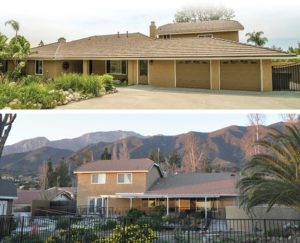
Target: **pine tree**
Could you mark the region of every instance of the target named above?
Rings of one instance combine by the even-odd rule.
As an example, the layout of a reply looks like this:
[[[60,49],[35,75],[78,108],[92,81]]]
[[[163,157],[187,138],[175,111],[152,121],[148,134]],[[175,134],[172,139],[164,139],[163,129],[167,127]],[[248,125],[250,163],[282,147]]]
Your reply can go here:
[[[57,183],[56,183],[58,187],[66,187],[71,186],[71,179],[69,175],[69,170],[67,165],[63,157],[58,163],[57,168],[56,166],[55,172]]]
[[[101,160],[111,160],[112,154],[111,156],[111,152],[110,154],[107,147],[106,146],[102,154],[101,155]]]

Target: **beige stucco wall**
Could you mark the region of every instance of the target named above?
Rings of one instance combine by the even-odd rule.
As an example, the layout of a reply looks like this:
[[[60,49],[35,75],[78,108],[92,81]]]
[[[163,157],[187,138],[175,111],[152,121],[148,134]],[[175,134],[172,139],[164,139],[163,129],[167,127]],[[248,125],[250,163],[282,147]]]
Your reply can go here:
[[[91,174],[77,174],[77,205],[88,205],[88,197],[95,197],[103,195],[113,195],[116,193],[142,193],[146,191],[146,172],[136,172],[132,174],[132,184],[117,184],[117,173],[106,173],[106,184],[91,184]]]
[[[146,189],[148,189],[160,178],[160,174],[156,166],[153,166],[151,170],[148,173],[146,181]]]
[[[259,60],[254,60],[255,64],[252,63],[252,61],[248,61],[248,64],[241,63],[238,61],[222,61],[220,66],[221,70],[221,90],[234,90],[257,91],[261,91],[260,62]]]
[[[211,60],[211,89],[214,90],[220,90],[220,60]]]
[[[271,60],[262,60],[263,70],[263,91],[268,92],[266,91],[271,91],[273,90],[272,83],[272,64]]]
[[[191,88],[210,89],[210,62],[208,61],[177,61],[176,66],[176,87]]]
[[[232,31],[230,32],[222,32],[208,33],[184,34],[173,34],[169,36],[172,38],[181,38],[198,37],[200,35],[211,35],[215,38],[219,38],[234,41],[239,41],[239,32],[237,31]],[[163,35],[162,35],[158,37],[161,38],[163,38]]]
[[[93,74],[102,75],[106,73],[106,69],[105,71],[106,65],[104,60],[93,60],[92,63],[92,72]]]
[[[155,60],[151,62],[150,61],[149,70],[150,78],[149,82],[150,84],[155,86],[170,87],[175,87],[175,68],[174,61]]]
[[[128,74],[128,84],[132,85],[133,84],[137,84],[137,61],[135,60],[129,60],[128,62],[128,66],[127,70]]]

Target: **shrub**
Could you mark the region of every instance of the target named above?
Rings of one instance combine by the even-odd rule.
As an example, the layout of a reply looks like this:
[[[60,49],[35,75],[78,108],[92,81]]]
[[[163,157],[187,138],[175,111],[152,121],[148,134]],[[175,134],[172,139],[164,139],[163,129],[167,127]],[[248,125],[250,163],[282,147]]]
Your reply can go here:
[[[131,208],[130,211],[129,209],[125,217],[126,222],[134,223],[143,216],[145,215],[144,212],[135,208]]]
[[[30,109],[35,108],[40,108],[47,109],[55,107],[59,101],[63,101],[64,99],[64,95],[57,91],[50,91],[47,87],[42,84],[35,83],[31,83],[31,84],[23,86],[21,86],[18,92],[18,98],[21,104],[17,104],[11,108],[25,108]]]
[[[13,100],[17,98],[18,98],[18,94],[17,89],[18,88],[15,83],[12,83],[4,82],[0,84],[0,107],[1,109],[5,107]]]
[[[113,76],[108,74],[104,74],[106,75],[102,75],[101,78],[101,83],[107,92],[108,91],[109,91],[113,89],[114,87]]]
[[[28,85],[32,83],[40,83],[42,81],[41,77],[33,75],[28,75],[22,78],[22,85]]]
[[[99,92],[102,86],[101,83],[101,76],[94,75],[84,76],[80,74],[72,73],[68,73],[70,74],[64,74],[54,80],[54,87],[57,89],[67,90],[71,89],[74,91],[81,92],[85,94],[92,94],[95,96],[99,96]]]
[[[107,220],[107,221],[106,223],[99,226],[100,229],[105,230],[111,230],[115,228],[117,224],[117,221],[113,220]]]
[[[19,234],[9,237],[5,238],[3,241],[3,243],[13,243],[17,242],[28,243],[44,243],[43,239],[37,234],[25,233],[21,234],[23,235]]]
[[[70,227],[70,219],[68,218],[59,218],[59,219],[56,224],[56,229],[66,229]]]
[[[122,229],[120,225],[117,225],[113,232],[112,236],[105,238],[100,238],[93,242],[96,243],[118,243],[122,242],[131,243],[141,242],[146,243],[151,243],[158,238],[154,235],[154,232],[149,225],[141,225],[143,226],[137,225],[130,225],[125,227],[125,229]]]
[[[83,227],[71,227],[70,229],[61,231],[60,233],[60,237],[58,237],[59,240],[63,239],[63,242],[82,243],[80,242],[92,242],[96,240],[98,238],[96,234],[94,233],[92,229],[86,229]],[[60,241],[56,241],[55,243],[60,243]]]

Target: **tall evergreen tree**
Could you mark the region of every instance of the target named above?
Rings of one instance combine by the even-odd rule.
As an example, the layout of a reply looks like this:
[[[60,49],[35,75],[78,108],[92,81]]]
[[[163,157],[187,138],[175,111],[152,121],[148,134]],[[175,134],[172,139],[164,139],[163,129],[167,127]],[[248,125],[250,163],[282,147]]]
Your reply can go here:
[[[69,175],[69,169],[67,164],[66,163],[64,158],[62,158],[59,162],[55,170],[55,174],[57,182],[57,186],[62,187],[66,187],[71,186],[71,179]]]
[[[108,149],[106,146],[102,154],[101,155],[101,160],[111,160],[112,155],[111,154],[108,150]]]

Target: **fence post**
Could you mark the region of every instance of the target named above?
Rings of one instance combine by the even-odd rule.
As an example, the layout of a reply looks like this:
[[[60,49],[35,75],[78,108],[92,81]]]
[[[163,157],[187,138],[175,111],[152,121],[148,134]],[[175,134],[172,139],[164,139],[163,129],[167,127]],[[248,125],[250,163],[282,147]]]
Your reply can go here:
[[[68,227],[69,225],[68,230],[68,238],[67,242],[71,243],[71,217],[69,217],[69,223]]]
[[[265,243],[267,243],[267,229],[266,224],[266,220],[265,218],[263,222],[264,224],[264,231]]]
[[[187,231],[188,235],[188,243],[190,243],[190,228],[191,220],[190,216],[187,217],[187,221],[188,233]]]
[[[24,216],[22,216],[21,225],[21,238],[20,242],[23,242],[23,234],[24,220]]]

